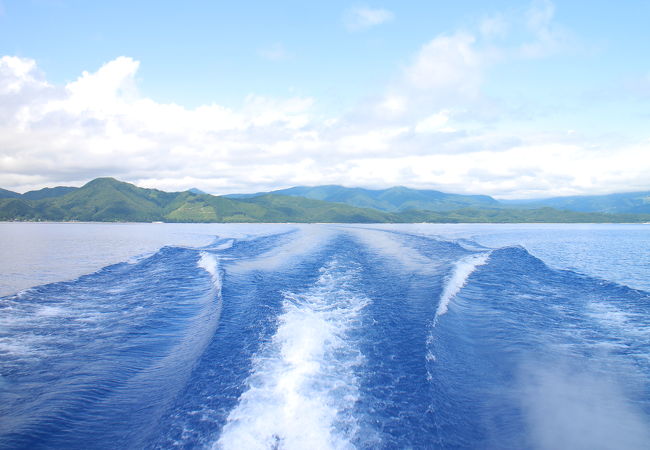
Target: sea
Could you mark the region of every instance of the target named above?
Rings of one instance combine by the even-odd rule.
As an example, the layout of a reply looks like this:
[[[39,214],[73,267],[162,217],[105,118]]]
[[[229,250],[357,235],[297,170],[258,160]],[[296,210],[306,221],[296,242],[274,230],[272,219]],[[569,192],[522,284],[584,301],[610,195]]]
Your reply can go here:
[[[565,449],[650,449],[650,224],[419,224],[395,225],[0,223],[0,449]]]

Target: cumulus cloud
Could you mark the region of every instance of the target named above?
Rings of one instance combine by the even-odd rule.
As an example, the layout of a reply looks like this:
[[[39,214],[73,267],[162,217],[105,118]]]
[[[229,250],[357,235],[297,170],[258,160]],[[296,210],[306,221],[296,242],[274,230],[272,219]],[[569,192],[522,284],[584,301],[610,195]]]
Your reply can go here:
[[[491,68],[506,58],[522,57],[516,51],[494,45],[492,36],[508,27],[483,22],[475,29],[437,35],[419,49],[381,94],[338,116],[323,116],[315,99],[307,97],[273,98],[249,94],[237,109],[209,102],[194,109],[145,97],[138,91],[137,76],[141,62],[121,56],[63,86],[49,83],[34,60],[12,56],[0,57],[0,187],[21,191],[60,184],[80,185],[97,176],[113,176],[148,187],[175,190],[197,187],[210,193],[248,192],[306,184],[337,184],[382,187],[401,185],[463,193],[483,193],[507,198],[538,197],[650,189],[649,141],[636,142],[568,134],[565,129],[522,133],[484,93],[484,82]],[[548,8],[529,20],[534,29],[554,29]],[[496,124],[482,116],[498,117]]]
[[[353,32],[357,31],[361,31],[393,20],[394,14],[389,10],[381,8],[357,7],[348,10],[344,15],[344,24],[348,30]]]
[[[415,88],[423,90],[445,90],[450,89],[470,95],[476,92],[480,81],[480,76],[479,72],[483,62],[481,54],[474,49],[475,37],[463,31],[450,36],[441,36],[434,39],[422,47],[415,60],[405,71],[406,80]]]
[[[479,33],[475,33],[465,30],[460,30],[453,33],[440,34],[423,45],[419,49],[402,68],[400,76],[374,104],[375,113],[380,116],[397,117],[406,114],[425,114],[431,110],[450,109],[471,109],[478,113],[480,103],[486,99],[482,92],[484,81],[491,67],[503,60],[505,52],[495,47],[490,40]]]

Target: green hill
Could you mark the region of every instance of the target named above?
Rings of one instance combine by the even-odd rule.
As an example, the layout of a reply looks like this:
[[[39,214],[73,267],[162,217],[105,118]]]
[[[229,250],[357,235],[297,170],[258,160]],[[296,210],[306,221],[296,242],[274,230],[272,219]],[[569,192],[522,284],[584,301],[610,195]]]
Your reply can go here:
[[[279,195],[264,195],[248,199],[241,199],[240,202],[258,206],[267,209],[268,213],[263,216],[264,221],[273,222],[298,222],[361,223],[394,222],[399,221],[399,217],[380,211],[353,207],[348,205],[304,198]]]
[[[155,189],[146,189],[110,178],[98,178],[79,188],[54,188],[37,191],[36,197],[18,194],[12,197],[0,198],[0,220],[39,221],[99,221],[104,222],[119,221],[142,222],[160,221],[171,222],[281,222],[380,223],[430,222],[444,223],[465,222],[490,222],[505,223],[528,222],[650,222],[650,214],[613,214],[564,211],[546,207],[534,209],[516,208],[480,207],[473,206],[441,211],[421,210],[409,208],[396,212],[391,212],[368,208],[361,208],[343,203],[293,196],[274,194],[229,198],[187,191],[183,192],[166,192]],[[403,188],[386,189],[377,199],[391,205],[405,205],[415,201],[412,192]],[[478,202],[492,202],[479,197]]]
[[[633,214],[650,214],[650,191],[641,191],[643,192],[622,193],[593,196],[577,196],[559,197],[535,200],[513,200],[503,202],[506,204],[522,208],[530,208],[549,207],[581,212],[598,212],[618,214],[624,213]]]
[[[466,208],[444,213],[425,211],[410,211],[399,214],[401,218],[408,222],[457,223],[637,223],[650,221],[650,214],[643,215],[639,214],[624,214],[590,213],[553,209],[549,207],[531,209],[514,209]]]
[[[433,190],[420,190],[399,186],[381,190],[375,190],[359,188],[351,188],[334,185],[307,187],[302,186],[262,193],[250,194],[235,194],[227,197],[240,199],[245,198],[251,198],[270,194],[300,197],[331,202],[344,203],[355,207],[370,208],[388,212],[398,212],[410,210],[451,211],[463,208],[473,207],[477,208],[486,207],[494,208],[500,206],[499,202],[491,197],[482,195],[471,195],[451,194]]]
[[[234,194],[226,196],[235,199],[253,198],[265,195],[283,195],[343,203],[356,207],[376,209],[387,212],[403,212],[412,210],[442,212],[449,212],[467,209],[538,209],[549,208],[577,212],[619,214],[650,214],[650,191],[593,196],[560,197],[536,200],[497,200],[489,196],[481,195],[473,195],[451,194],[433,190],[419,190],[399,186],[381,190],[375,190],[359,188],[351,188],[335,185],[309,187],[301,186],[280,190],[250,194]],[[491,217],[497,213],[487,214]]]
[[[8,190],[0,188],[0,199],[11,198],[18,198],[22,197],[22,195],[18,193]]]
[[[187,191],[170,193],[154,189],[145,189],[110,178],[98,178],[63,195],[32,200],[21,197],[0,199],[0,220],[94,221],[127,221],[144,222],[157,221],[180,222],[300,222],[329,221],[387,222],[392,220],[390,216],[377,211],[306,199],[277,196],[268,196],[254,199],[238,200]]]
[[[43,188],[39,190],[35,190],[26,192],[21,197],[29,200],[38,200],[46,198],[50,198],[59,197],[74,191],[79,188],[73,187],[62,186],[58,186],[53,188]]]

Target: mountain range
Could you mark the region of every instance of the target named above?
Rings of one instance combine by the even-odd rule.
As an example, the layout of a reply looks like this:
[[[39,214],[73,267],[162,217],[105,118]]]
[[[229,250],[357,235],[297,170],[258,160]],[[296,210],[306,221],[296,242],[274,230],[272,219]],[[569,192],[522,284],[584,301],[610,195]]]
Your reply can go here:
[[[431,190],[419,190],[401,187],[378,190],[335,186],[298,187],[268,192],[214,196],[195,189],[181,192],[166,192],[155,189],[146,189],[111,178],[98,178],[79,188],[62,186],[31,191],[21,194],[0,188],[0,220],[51,221],[220,222],[330,222],[353,223],[456,222],[650,222],[650,205],[648,193],[620,194],[609,196],[560,198],[543,200],[501,202],[489,196],[452,194]]]
[[[307,187],[302,186],[279,190],[249,194],[233,194],[225,196],[231,198],[248,198],[264,195],[284,195],[343,203],[358,207],[376,209],[389,212],[400,212],[410,210],[423,210],[441,212],[458,210],[464,208],[517,208],[534,209],[548,207],[563,210],[582,212],[592,212],[616,214],[650,214],[650,191],[590,196],[572,196],[541,199],[498,200],[486,195],[467,195],[446,193],[434,190],[418,190],[400,186],[379,190],[359,188],[351,188],[335,185]]]
[[[560,209],[583,212],[600,212],[616,214],[626,213],[631,214],[650,214],[650,191],[641,191],[643,192],[620,193],[605,195],[583,196],[572,196],[530,200],[520,200],[502,201],[505,205],[529,208],[550,207]]]
[[[361,208],[370,208],[388,212],[400,212],[410,210],[424,210],[441,212],[473,207],[480,208],[486,207],[490,208],[499,207],[499,202],[490,196],[480,195],[469,195],[451,194],[433,190],[418,190],[400,186],[381,190],[375,190],[360,188],[350,188],[334,185],[306,187],[295,187],[263,193],[249,194],[237,194],[226,196],[232,198],[249,198],[264,195],[282,195],[296,197],[301,197],[324,201],[342,203]]]

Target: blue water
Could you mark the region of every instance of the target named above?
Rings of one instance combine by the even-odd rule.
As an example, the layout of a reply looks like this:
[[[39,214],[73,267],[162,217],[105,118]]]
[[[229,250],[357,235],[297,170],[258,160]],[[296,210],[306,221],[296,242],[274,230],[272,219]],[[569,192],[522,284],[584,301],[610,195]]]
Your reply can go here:
[[[650,441],[650,304],[648,258],[650,246],[650,226],[354,226],[332,225],[292,226],[181,226],[184,242],[73,279],[35,286],[0,299],[0,448],[112,449],[117,448],[254,448],[513,448],[644,449]],[[91,234],[78,247],[91,246]]]

